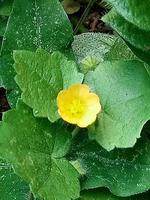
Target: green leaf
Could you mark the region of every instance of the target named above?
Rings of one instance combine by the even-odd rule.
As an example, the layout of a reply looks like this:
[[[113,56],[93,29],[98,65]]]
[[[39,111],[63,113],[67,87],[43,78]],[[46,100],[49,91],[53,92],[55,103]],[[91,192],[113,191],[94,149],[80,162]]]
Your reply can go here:
[[[59,118],[56,98],[58,94],[62,89],[66,89],[71,85],[77,83],[81,83],[83,79],[83,74],[77,72],[77,67],[76,63],[72,61],[68,61],[66,57],[61,54],[62,53],[56,52],[50,54],[42,50],[39,50],[35,53],[27,51],[14,51],[15,69],[17,73],[16,81],[19,86],[23,92],[21,96],[23,101],[28,105],[33,108],[34,115],[38,117],[48,117],[49,120],[53,122]]]
[[[85,138],[81,138],[81,135],[74,144],[73,149],[71,153],[71,159],[76,160],[80,163],[82,167],[86,172],[85,178],[82,179],[82,189],[86,189],[102,187],[107,187],[114,194],[118,196],[123,196],[121,197],[129,196],[147,191],[150,187],[149,181],[150,179],[150,143],[148,138],[144,137],[138,141],[134,148],[122,149],[116,149],[110,152],[108,152],[101,147],[95,142]]]
[[[15,174],[14,173],[10,165],[5,162],[1,160],[0,161],[0,184],[1,200],[26,200],[30,190],[29,191],[29,187]]]
[[[150,55],[150,41],[149,37],[150,33],[150,25],[148,20],[149,18],[149,8],[148,4],[149,0],[148,1],[144,0],[143,1],[137,0],[134,1],[130,0],[123,1],[119,0],[116,1],[112,0],[108,0],[108,2],[110,2],[114,8],[111,12],[104,16],[103,20],[107,23],[119,33],[119,35],[125,39],[127,44],[138,57],[149,64],[150,64],[149,53]],[[141,10],[143,14],[141,16]]]
[[[150,47],[150,39],[149,34],[150,36],[150,31],[146,31],[142,30],[134,25],[127,21],[120,15],[114,10],[113,10],[103,17],[103,21],[109,24],[114,29],[118,32],[120,36],[121,36],[126,40],[132,44],[134,46],[144,51],[148,51]],[[138,41],[137,39],[138,37]]]
[[[91,190],[85,191],[81,193],[81,200],[149,200],[149,195],[150,193],[147,192],[147,193],[142,194],[129,197],[124,198],[122,197],[118,197],[113,195],[105,189],[96,189],[98,190],[94,189],[96,190]]]
[[[87,74],[85,78],[85,83],[88,84],[99,97],[102,105],[102,112],[98,115],[98,119],[94,129],[94,136],[98,143],[104,147],[105,149],[110,150],[116,147],[123,148],[132,147],[135,143],[137,138],[139,138],[141,130],[146,121],[150,119],[150,106],[149,102],[150,96],[150,80],[148,68],[141,62],[132,60],[133,61],[122,61],[106,62],[100,63],[96,70]]]
[[[104,189],[98,190],[94,189],[96,190],[91,190],[83,191],[81,194],[81,200],[119,200],[122,198],[116,197],[106,190]]]
[[[150,0],[124,0],[126,1],[118,0],[107,0],[117,11],[120,15],[121,15],[128,21],[134,24],[140,28],[140,29],[144,29],[146,31],[150,31],[150,22],[149,24],[150,15],[149,8],[150,10],[149,4],[150,6]]]
[[[126,42],[130,48],[138,58],[145,62],[149,65],[150,65],[150,52],[148,51],[146,52],[139,49],[135,47],[128,42]]]
[[[26,182],[30,184],[32,190],[35,195],[45,200],[53,200],[57,199],[68,200],[75,199],[79,197],[80,188],[79,184],[78,175],[77,171],[73,167],[64,157],[68,151],[70,147],[71,137],[70,133],[62,126],[58,123],[56,124],[52,124],[46,119],[40,119],[33,116],[32,110],[20,101],[19,101],[16,109],[9,111],[4,114],[3,122],[1,122],[0,127],[0,154],[3,158],[12,163],[16,173],[23,178]]]
[[[58,0],[45,0],[44,2],[41,0],[38,1],[34,0],[26,0],[26,3],[23,4],[20,0],[15,0],[14,2],[13,11],[10,17],[9,22],[5,36],[2,53],[4,54],[18,49],[21,50],[25,49],[28,50],[35,50],[38,48],[42,48],[48,51],[52,51],[59,50],[66,48],[73,38],[71,25],[67,17]]]
[[[0,35],[0,47],[1,49],[2,41],[2,37]]]
[[[2,56],[0,59],[4,60],[3,56],[10,56],[10,60],[12,57],[12,51],[15,50],[23,50],[23,49],[35,51],[38,47],[42,47],[44,49],[48,51],[52,51],[57,50],[65,51],[69,44],[73,39],[72,28],[70,23],[59,1],[57,0],[50,0],[52,1],[46,0],[45,1],[39,0],[40,1],[32,0],[28,0],[24,3],[19,0],[14,0],[13,10],[11,13],[7,27],[4,37],[2,47]],[[1,77],[4,85],[7,90],[11,91],[10,98],[11,107],[15,107],[17,97],[15,95],[16,91],[18,94],[18,88],[15,82],[12,84],[7,84],[7,79],[14,81],[14,72],[11,74],[10,72],[9,77],[5,76]],[[13,70],[12,66],[6,60],[5,65],[9,72]],[[1,67],[3,71],[1,73],[5,74],[6,72],[2,65]]]
[[[0,36],[3,36],[4,34],[7,23],[7,18],[5,17],[0,16]]]
[[[72,47],[75,55],[79,63],[84,59],[87,57],[91,57],[94,59],[98,60],[99,62],[103,60],[105,54],[110,50],[116,39],[116,37],[115,36],[111,36],[107,34],[99,33],[84,33],[79,35],[78,35],[74,37],[74,42],[72,43]]]
[[[111,48],[105,55],[104,60],[110,60],[108,61],[117,60],[130,60],[137,59],[136,57],[126,44],[123,39],[119,38],[117,38],[114,44]]]
[[[7,16],[9,16],[11,12],[12,8],[12,5],[14,0],[0,0],[0,15]]]

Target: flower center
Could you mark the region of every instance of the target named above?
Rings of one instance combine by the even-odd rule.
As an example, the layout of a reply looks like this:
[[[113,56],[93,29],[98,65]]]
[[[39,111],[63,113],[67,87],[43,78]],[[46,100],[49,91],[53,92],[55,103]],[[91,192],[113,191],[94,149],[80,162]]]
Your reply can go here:
[[[83,102],[79,99],[75,99],[71,102],[70,107],[70,111],[72,115],[75,115],[82,114],[84,110],[84,106]]]

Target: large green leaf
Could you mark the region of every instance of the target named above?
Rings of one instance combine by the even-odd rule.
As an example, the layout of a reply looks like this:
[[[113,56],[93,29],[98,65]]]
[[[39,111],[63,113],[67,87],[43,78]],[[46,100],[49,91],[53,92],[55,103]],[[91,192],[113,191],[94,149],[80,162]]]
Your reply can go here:
[[[8,52],[12,53],[12,50],[22,49],[31,50],[35,50],[40,47],[48,51],[60,50],[66,47],[70,43],[73,38],[71,25],[69,21],[58,0],[50,0],[52,1],[47,0],[43,1],[44,0],[35,1],[37,0],[26,0],[26,3],[24,3],[20,0],[15,0],[14,2],[13,11],[10,17],[3,45],[2,54],[8,53]]]
[[[126,42],[130,48],[134,53],[137,57],[145,62],[149,65],[150,65],[150,52],[148,51],[146,52],[139,49],[132,45],[128,42]]]
[[[149,200],[149,197],[150,193],[146,193],[142,194],[129,197],[118,197],[111,194],[111,193],[104,189],[99,189],[97,190],[91,190],[85,191],[81,193],[81,200]]]
[[[11,12],[12,8],[12,5],[14,0],[0,0],[0,15],[7,16],[9,16]]]
[[[150,183],[149,185],[150,177],[150,156],[149,158],[150,150],[150,143],[148,138],[144,137],[138,141],[134,148],[122,149],[116,149],[110,152],[106,151],[95,142],[88,139],[82,137],[78,137],[76,142],[74,144],[72,152],[70,156],[72,160],[76,160],[78,164],[85,172],[85,178],[82,179],[82,189],[87,189],[101,187],[107,187],[114,194],[118,196],[129,196],[146,191],[150,188]]]
[[[29,191],[29,187],[15,174],[14,173],[10,165],[5,162],[1,160],[0,161],[0,186],[1,200],[26,200],[30,190]]]
[[[138,48],[143,50],[144,51],[148,51],[150,47],[150,39],[149,34],[150,36],[150,31],[146,31],[142,30],[134,25],[127,21],[120,15],[114,10],[113,10],[103,17],[103,21],[107,22],[108,24],[112,26],[112,28],[116,30],[119,34],[120,35],[126,40],[132,44],[132,45],[137,47]]]
[[[130,60],[132,61],[122,61],[104,62],[99,64],[95,71],[89,72],[85,78],[85,83],[91,87],[95,93],[99,95],[102,106],[102,112],[98,115],[98,119],[94,129],[94,136],[98,143],[108,150],[118,147],[122,148],[131,147],[136,143],[136,139],[140,137],[141,130],[146,121],[150,118],[150,106],[149,102],[150,96],[150,77],[148,69],[142,62],[138,61]]]
[[[28,0],[24,3],[20,0],[14,0],[13,10],[10,17],[4,37],[3,41],[2,50],[2,56],[0,59],[4,60],[3,56],[7,55],[6,54],[12,58],[12,50],[21,50],[23,49],[35,51],[38,47],[41,47],[48,51],[60,50],[63,51],[69,44],[72,41],[73,37],[71,25],[59,1],[57,0],[45,0],[47,1],[39,0],[40,1],[32,0]],[[15,105],[17,97],[14,99],[16,91],[18,94],[18,88],[15,82],[12,84],[8,84],[7,79],[14,81],[14,77],[14,73],[7,73],[7,76],[0,77],[3,79],[3,83],[6,88],[11,91],[10,96],[9,95],[11,106],[14,107]],[[1,73],[5,74],[6,73],[5,69],[7,68],[9,72],[13,70],[12,65],[6,61],[4,69],[1,65]]]
[[[124,0],[126,1],[120,0],[108,0],[106,1],[110,2],[113,7],[128,21],[129,21],[137,26],[141,29],[147,30],[150,31],[150,25],[149,21],[150,17],[150,11],[149,13],[150,7],[150,0]]]
[[[0,127],[0,154],[3,158],[12,163],[16,173],[22,177],[27,183],[29,183],[35,195],[40,197],[46,200],[54,200],[56,199],[69,200],[78,198],[80,189],[78,177],[79,176],[76,170],[72,166],[64,157],[68,151],[70,146],[70,142],[71,136],[69,132],[64,127],[59,124],[52,124],[46,119],[40,119],[33,116],[32,110],[20,101],[19,100],[16,110],[11,110],[4,114],[3,122],[1,122]]]
[[[35,53],[27,51],[17,51],[14,53],[15,67],[16,73],[17,71],[16,81],[23,92],[21,96],[24,102],[28,105],[33,108],[34,115],[38,117],[48,117],[49,120],[53,122],[57,120],[59,117],[57,110],[58,110],[57,105],[56,99],[58,94],[62,89],[66,89],[71,85],[77,83],[81,83],[83,79],[83,74],[78,73],[76,63],[72,61],[68,61],[66,57],[61,54],[62,53],[56,52],[50,54],[42,50],[39,50]]]
[[[150,38],[149,40],[150,30],[149,15],[149,1],[145,0],[141,1],[139,0],[131,1],[133,0],[128,0],[124,1],[120,0],[114,1],[116,0],[106,0],[111,3],[114,8],[113,10],[103,17],[103,21],[107,23],[114,29],[118,32],[120,36],[124,38],[129,46],[136,55],[141,59],[150,64],[150,58],[149,60],[150,50]]]

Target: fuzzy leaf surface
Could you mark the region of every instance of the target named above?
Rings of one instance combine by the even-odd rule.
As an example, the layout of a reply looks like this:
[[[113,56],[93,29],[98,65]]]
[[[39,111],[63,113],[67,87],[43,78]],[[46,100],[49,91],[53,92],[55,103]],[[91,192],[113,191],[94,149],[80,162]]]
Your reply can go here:
[[[105,54],[106,53],[108,52],[114,43],[116,39],[116,37],[115,36],[111,36],[107,34],[99,33],[82,33],[84,34],[76,35],[74,38],[74,42],[72,43],[72,47],[75,55],[79,63],[84,59],[89,56],[94,58],[99,61],[102,61]]]

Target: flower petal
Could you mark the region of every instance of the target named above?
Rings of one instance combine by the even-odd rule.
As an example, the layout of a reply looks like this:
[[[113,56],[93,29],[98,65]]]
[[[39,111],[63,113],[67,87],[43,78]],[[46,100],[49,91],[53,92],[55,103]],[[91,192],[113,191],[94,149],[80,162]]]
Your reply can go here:
[[[82,128],[84,128],[90,125],[96,121],[96,116],[97,118],[96,114],[94,115],[92,114],[91,116],[91,113],[88,113],[78,121],[77,125]]]
[[[68,90],[64,90],[60,92],[59,93],[57,98],[58,112],[62,119],[72,124],[76,124],[80,127],[86,127],[93,123],[96,119],[97,115],[101,110],[101,106],[100,104],[99,97],[94,93],[90,93],[90,89],[87,85],[83,84],[75,84],[68,88]]]
[[[85,84],[76,84],[72,85],[69,89],[69,93],[70,91],[71,95],[78,97],[84,97],[89,95],[90,88]]]

